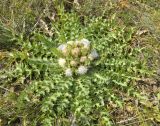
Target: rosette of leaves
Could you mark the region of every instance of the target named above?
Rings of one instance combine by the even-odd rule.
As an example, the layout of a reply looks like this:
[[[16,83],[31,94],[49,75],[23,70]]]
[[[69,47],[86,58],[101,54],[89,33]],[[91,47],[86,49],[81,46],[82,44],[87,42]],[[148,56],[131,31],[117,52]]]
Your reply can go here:
[[[10,51],[7,60],[5,68],[0,71],[0,86],[3,87],[0,98],[2,102],[0,105],[0,115],[3,125],[14,125],[15,120],[20,120],[24,125],[43,126],[60,126],[64,125],[69,126],[73,125],[82,126],[104,125],[111,126],[116,123],[112,115],[113,111],[122,108],[127,96],[131,97],[136,100],[140,100],[140,95],[138,90],[135,85],[140,78],[147,77],[152,72],[148,70],[146,62],[141,57],[142,48],[138,47],[132,47],[132,42],[133,30],[129,28],[123,28],[118,26],[114,21],[114,19],[105,20],[104,17],[99,17],[85,18],[83,22],[77,14],[73,12],[71,13],[67,13],[60,8],[57,12],[59,17],[52,23],[54,34],[52,38],[46,36],[38,33],[34,33],[33,37],[26,40],[19,39],[19,48],[15,50]],[[82,51],[83,45],[78,46],[75,41],[71,45],[72,41],[61,45],[59,44],[69,40],[75,40],[79,38],[86,38],[92,42],[88,51]],[[84,69],[82,66],[86,66],[91,72],[84,76],[72,77],[64,77],[62,70],[69,75],[78,74],[78,70]],[[93,63],[89,57],[95,53],[94,49],[96,49],[100,56],[97,61]],[[64,51],[64,54],[57,55],[57,48],[58,44],[60,49]],[[61,70],[57,61],[58,57],[64,67]],[[66,70],[65,68],[70,68],[76,71],[71,74],[70,70]],[[12,92],[4,89],[14,88]],[[5,98],[13,95],[14,91],[14,97]],[[68,54],[65,48],[69,50]],[[74,59],[77,63],[73,62]],[[83,56],[88,58],[82,58]],[[90,66],[93,69],[89,69]]]
[[[70,77],[74,75],[81,75],[86,74],[94,60],[96,60],[99,56],[96,50],[92,48],[90,41],[86,39],[82,39],[79,41],[69,41],[65,44],[61,44],[58,48],[58,49],[60,53],[60,57],[62,57],[58,59],[58,63],[63,69],[66,76]]]

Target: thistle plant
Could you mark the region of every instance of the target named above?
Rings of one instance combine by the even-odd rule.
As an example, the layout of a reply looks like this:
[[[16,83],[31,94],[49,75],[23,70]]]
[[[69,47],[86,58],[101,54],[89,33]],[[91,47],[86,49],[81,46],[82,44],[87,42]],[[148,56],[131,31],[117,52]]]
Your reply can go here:
[[[63,126],[61,125],[69,126],[73,125],[82,126],[95,126],[93,125],[111,126],[114,124],[114,120],[111,114],[114,110],[122,108],[127,96],[140,101],[139,93],[135,82],[150,74],[143,59],[139,60],[139,56],[143,50],[139,47],[131,47],[132,42],[133,30],[129,28],[123,28],[118,26],[113,19],[107,21],[102,17],[85,18],[83,24],[80,18],[76,13],[66,13],[62,10],[58,12],[59,18],[56,18],[52,25],[54,33],[52,38],[40,33],[34,33],[31,39],[22,40],[21,38],[18,38],[19,48],[10,52],[4,63],[5,69],[0,70],[0,84],[5,89],[11,89],[13,86],[15,92],[14,97],[12,91],[1,92],[6,95],[2,97],[0,108],[0,118],[5,118],[5,122],[3,121],[4,125],[15,125],[13,120],[20,120],[20,122],[24,121],[27,126]],[[5,98],[12,95],[11,100]],[[113,103],[116,107],[111,107],[110,103]],[[76,40],[78,38],[84,38],[80,40]],[[69,42],[61,44],[65,41]],[[68,41],[69,40],[73,40],[75,41]]]
[[[82,40],[77,41],[79,40],[73,41],[69,41],[65,44],[63,44],[59,45],[58,49],[61,57],[58,59],[58,63],[60,67],[64,70],[66,76],[70,77],[74,75],[82,75],[86,74],[94,60],[96,60],[99,56],[99,55],[96,50],[97,49],[93,49],[90,41],[86,39],[80,39]]]

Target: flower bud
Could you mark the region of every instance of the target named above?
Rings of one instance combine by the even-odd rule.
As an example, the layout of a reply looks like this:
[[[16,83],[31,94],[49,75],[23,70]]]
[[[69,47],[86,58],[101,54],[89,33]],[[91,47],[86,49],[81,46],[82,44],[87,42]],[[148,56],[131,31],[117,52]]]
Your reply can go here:
[[[65,59],[61,58],[59,58],[58,63],[61,67],[65,67],[66,61]]]
[[[80,58],[80,62],[85,62],[87,59],[87,57],[85,56],[83,56]]]
[[[77,62],[73,60],[70,62],[71,66],[77,66]]]
[[[62,50],[63,55],[66,56],[68,51],[66,50],[68,49],[63,49],[65,50]]]
[[[78,48],[74,48],[71,52],[73,56],[78,57],[78,56],[80,53],[80,49]]]

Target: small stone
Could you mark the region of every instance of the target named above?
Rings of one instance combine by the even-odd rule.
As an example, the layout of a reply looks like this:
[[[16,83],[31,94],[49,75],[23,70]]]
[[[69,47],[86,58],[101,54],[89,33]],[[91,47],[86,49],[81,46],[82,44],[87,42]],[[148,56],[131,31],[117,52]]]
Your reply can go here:
[[[133,112],[133,107],[131,106],[126,106],[126,110],[130,113]]]

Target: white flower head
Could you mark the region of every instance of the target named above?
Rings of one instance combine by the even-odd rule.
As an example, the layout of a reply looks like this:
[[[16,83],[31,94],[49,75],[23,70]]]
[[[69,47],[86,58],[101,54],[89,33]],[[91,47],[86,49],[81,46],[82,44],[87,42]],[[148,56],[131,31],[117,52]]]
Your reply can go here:
[[[66,44],[62,44],[57,48],[61,51],[62,51],[66,50],[67,46]]]
[[[65,59],[61,58],[58,59],[58,63],[61,67],[65,67],[66,61]]]
[[[89,48],[90,46],[90,41],[86,39],[82,39],[80,42],[84,45],[84,48]]]
[[[65,71],[65,75],[68,77],[71,77],[72,75],[72,70],[69,68],[68,67]]]
[[[88,56],[90,60],[93,60],[98,58],[99,56],[99,55],[95,49],[93,49],[89,55],[90,56]]]
[[[82,75],[86,73],[87,73],[88,69],[86,66],[82,66],[82,65],[78,67],[77,73],[81,75]]]

